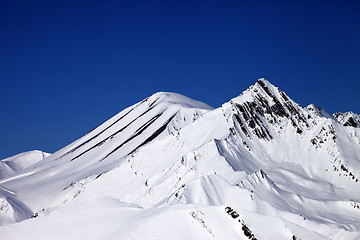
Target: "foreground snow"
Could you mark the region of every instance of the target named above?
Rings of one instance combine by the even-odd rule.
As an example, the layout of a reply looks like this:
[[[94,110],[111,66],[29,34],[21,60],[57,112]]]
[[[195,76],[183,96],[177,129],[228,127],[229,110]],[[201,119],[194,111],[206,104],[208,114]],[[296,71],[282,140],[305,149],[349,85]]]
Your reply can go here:
[[[352,113],[330,115],[320,108],[313,105],[303,108],[296,104],[284,93],[264,79],[260,79],[240,95],[216,109],[178,94],[170,93],[158,93],[126,109],[83,137],[55,153],[26,167],[4,176],[0,183],[0,224],[0,236],[7,239],[256,239],[360,239],[360,142],[359,115]]]

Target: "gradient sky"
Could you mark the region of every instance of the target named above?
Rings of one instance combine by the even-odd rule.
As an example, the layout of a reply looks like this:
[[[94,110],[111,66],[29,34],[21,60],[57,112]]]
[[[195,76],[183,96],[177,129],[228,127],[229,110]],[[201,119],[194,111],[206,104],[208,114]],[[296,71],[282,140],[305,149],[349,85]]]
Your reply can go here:
[[[328,113],[352,111],[360,114],[360,0],[296,1],[138,1],[8,1],[0,0],[0,159],[30,150],[37,149],[52,153],[75,140],[125,108],[159,91],[177,92],[217,107],[244,91],[260,77],[264,77],[284,91],[296,102],[303,106],[313,103],[324,108]]]

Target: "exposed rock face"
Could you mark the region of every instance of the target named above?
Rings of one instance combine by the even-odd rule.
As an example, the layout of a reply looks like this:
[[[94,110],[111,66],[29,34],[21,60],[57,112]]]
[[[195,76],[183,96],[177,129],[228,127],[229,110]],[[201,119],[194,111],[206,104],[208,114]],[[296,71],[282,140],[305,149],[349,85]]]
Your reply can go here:
[[[337,113],[333,114],[333,116],[337,121],[345,126],[348,126],[358,128],[360,127],[360,115],[356,114],[352,112],[348,112],[344,113]]]
[[[237,113],[233,116],[246,136],[250,136],[249,133],[263,139],[270,140],[274,137],[271,134],[271,130],[277,128],[282,129],[285,123],[290,122],[294,129],[298,134],[302,133],[304,129],[308,129],[312,123],[308,119],[310,115],[298,105],[291,100],[284,92],[270,84],[266,79],[259,79],[256,83],[238,97],[232,100],[231,103],[236,107]]]

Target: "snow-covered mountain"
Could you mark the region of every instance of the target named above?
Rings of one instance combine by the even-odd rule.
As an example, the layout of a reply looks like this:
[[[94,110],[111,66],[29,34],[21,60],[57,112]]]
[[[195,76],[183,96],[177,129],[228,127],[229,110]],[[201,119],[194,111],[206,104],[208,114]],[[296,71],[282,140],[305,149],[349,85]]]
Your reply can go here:
[[[53,154],[37,160],[9,174],[3,166],[9,159],[2,160],[0,167],[0,239],[330,239],[360,239],[360,116],[353,113],[338,113],[331,116],[322,109],[313,105],[303,108],[290,99],[286,94],[264,79],[260,79],[239,96],[215,109],[205,104],[174,93],[158,93],[124,110],[78,140]]]

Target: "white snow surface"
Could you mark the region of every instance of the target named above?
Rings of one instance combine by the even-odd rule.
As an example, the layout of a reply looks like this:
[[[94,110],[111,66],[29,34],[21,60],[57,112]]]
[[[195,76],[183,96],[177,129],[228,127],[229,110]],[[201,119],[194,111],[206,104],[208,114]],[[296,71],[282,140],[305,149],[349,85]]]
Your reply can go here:
[[[7,178],[12,177],[10,176],[16,175],[16,173],[38,162],[51,155],[52,154],[46,153],[38,150],[34,150],[32,151],[26,152],[18,154],[14,156],[1,160],[0,161],[0,179]]]
[[[0,177],[0,239],[216,239],[360,239],[360,126],[343,125],[352,117],[356,121],[356,115],[342,114],[331,116],[321,109],[313,105],[303,108],[290,99],[286,94],[265,79],[260,79],[237,97],[215,109],[205,104],[174,93],[160,92],[124,110],[81,138],[49,156],[26,161],[17,160],[21,154],[1,161]],[[4,165],[9,166],[10,161],[21,166],[10,172]]]

